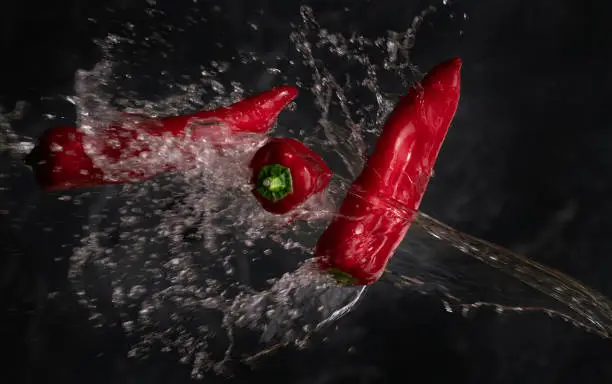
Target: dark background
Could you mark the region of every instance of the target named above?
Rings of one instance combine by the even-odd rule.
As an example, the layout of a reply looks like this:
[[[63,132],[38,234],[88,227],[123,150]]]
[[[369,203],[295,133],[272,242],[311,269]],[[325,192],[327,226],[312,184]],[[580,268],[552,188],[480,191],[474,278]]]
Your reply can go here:
[[[462,1],[440,11],[419,33],[413,59],[422,69],[454,54],[464,59],[462,104],[422,207],[423,211],[462,230],[513,249],[566,272],[610,296],[610,241],[612,146],[610,107],[612,36],[609,19],[612,8],[609,1],[512,0]],[[340,323],[340,330],[326,334],[328,339],[303,352],[287,349],[264,360],[255,371],[239,370],[234,382],[356,383],[421,381],[427,383],[612,383],[612,343],[541,315],[495,315],[485,310],[468,319],[444,312],[436,298],[422,297],[380,286],[374,288],[359,308]],[[117,329],[90,329],[83,314],[71,301],[47,303],[47,292],[65,283],[61,270],[51,264],[50,255],[61,256],[70,251],[60,246],[75,231],[78,209],[64,206],[40,206],[33,182],[14,181],[29,176],[25,173],[12,174],[0,203],[12,210],[29,201],[20,231],[11,228],[3,217],[2,256],[6,262],[1,274],[5,315],[0,317],[4,356],[0,361],[0,378],[3,382],[176,383],[189,381],[189,371],[171,356],[155,356],[143,362],[125,360],[126,341]],[[123,22],[147,23],[144,2],[135,0],[95,1],[73,0],[37,1],[6,1],[0,5],[0,104],[10,110],[17,100],[28,100],[33,115],[42,111],[40,96],[71,93],[76,68],[90,68],[101,55],[92,40],[111,32],[120,33]],[[212,12],[212,2],[158,2],[169,18],[179,19],[196,6],[211,14],[205,29],[215,38],[201,43],[201,49],[175,52],[176,67],[189,60],[208,61],[224,55],[224,48],[215,47],[210,41],[250,48],[264,54],[287,44],[288,21],[298,18],[298,1],[227,1],[219,12]],[[383,36],[387,30],[403,30],[428,1],[309,1],[320,21],[339,31],[357,31],[367,36]],[[255,17],[262,8],[265,14],[261,37],[254,40],[245,33],[247,19]],[[36,137],[45,127],[41,122],[28,127],[27,121],[21,124],[22,132]],[[53,224],[54,232],[43,229]],[[223,379],[210,377],[207,382]]]

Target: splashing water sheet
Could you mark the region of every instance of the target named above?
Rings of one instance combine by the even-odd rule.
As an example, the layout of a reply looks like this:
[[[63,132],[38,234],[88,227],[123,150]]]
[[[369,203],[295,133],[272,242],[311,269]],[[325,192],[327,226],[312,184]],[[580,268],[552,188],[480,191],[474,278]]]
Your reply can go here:
[[[321,28],[311,8],[302,7],[288,37],[294,54],[286,58],[263,58],[241,50],[234,63],[218,61],[201,65],[198,73],[170,82],[168,72],[160,74],[165,85],[161,98],[147,101],[133,84],[152,80],[128,70],[130,62],[118,60],[122,52],[160,46],[171,52],[173,47],[158,32],[142,41],[112,34],[98,44],[105,57],[91,70],[81,70],[76,74],[75,94],[65,98],[76,108],[77,125],[90,136],[125,113],[152,116],[177,115],[229,104],[248,95],[247,87],[234,80],[228,81],[234,66],[249,66],[280,83],[297,84],[302,95],[297,104],[281,115],[274,134],[297,137],[326,157],[336,173],[327,193],[310,199],[299,211],[300,220],[266,213],[252,197],[247,164],[255,151],[265,142],[265,137],[254,135],[233,137],[234,145],[221,151],[204,142],[191,144],[190,153],[198,153],[195,168],[158,176],[140,183],[47,195],[46,199],[57,199],[79,203],[90,201],[80,244],[73,249],[69,267],[70,288],[87,311],[92,327],[118,324],[133,342],[128,356],[141,359],[156,350],[171,351],[192,368],[192,377],[201,379],[206,371],[228,372],[231,361],[252,361],[288,343],[305,348],[310,336],[350,312],[368,291],[362,287],[340,287],[319,272],[312,260],[312,248],[363,165],[368,149],[397,99],[393,97],[422,75],[409,59],[419,25],[437,9],[428,7],[402,32],[390,32],[388,36],[373,39],[355,34],[348,36]],[[460,232],[420,212],[380,283],[437,296],[448,311],[466,311],[484,306],[494,307],[499,313],[535,311],[560,318],[609,339],[612,329],[612,310],[608,299],[567,276],[494,245]],[[21,105],[0,119],[0,144],[3,153],[16,161],[33,147],[32,138],[17,136],[10,127],[23,116]],[[301,108],[317,119],[299,126],[285,125]],[[378,77],[395,78],[401,89],[383,90]],[[161,141],[156,149],[180,163],[180,150],[175,153]],[[107,163],[90,147],[90,155],[101,168],[127,165]],[[151,159],[141,158],[130,167],[149,167]],[[362,77],[345,76],[347,66]],[[308,79],[294,74],[305,72],[311,75]],[[226,127],[216,126],[222,134]]]

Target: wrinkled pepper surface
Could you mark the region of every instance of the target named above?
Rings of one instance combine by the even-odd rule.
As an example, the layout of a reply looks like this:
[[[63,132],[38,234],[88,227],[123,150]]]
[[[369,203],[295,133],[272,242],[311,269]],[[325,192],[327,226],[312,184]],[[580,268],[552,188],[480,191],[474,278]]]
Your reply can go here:
[[[373,153],[368,159],[363,170],[350,188],[338,212],[316,245],[316,255],[320,267],[331,274],[339,283],[353,285],[370,285],[381,277],[388,262],[404,237],[418,209],[428,183],[437,157],[458,105],[460,94],[460,79],[461,59],[455,58],[433,68],[425,77],[422,82],[411,89],[399,102],[388,118],[378,139]]]
[[[280,86],[245,99],[229,106],[188,115],[159,118],[148,118],[136,120],[136,127],[128,129],[120,123],[111,125],[93,135],[86,137],[85,133],[75,127],[65,126],[54,128],[44,133],[35,147],[24,161],[33,168],[37,182],[44,190],[51,191],[139,181],[174,169],[175,165],[172,161],[165,162],[162,155],[153,152],[148,144],[151,138],[172,138],[180,141],[206,139],[214,143],[215,137],[210,137],[206,124],[226,124],[232,133],[243,132],[263,134],[270,129],[285,106],[295,98],[298,92],[294,86]],[[154,168],[140,169],[129,168],[119,172],[113,171],[112,176],[96,165],[88,155],[84,147],[86,138],[97,148],[97,152],[108,161],[118,163],[127,159],[136,159],[140,156],[157,157]]]
[[[300,141],[290,138],[272,138],[256,152],[250,163],[252,174],[251,182],[253,186],[253,194],[265,210],[277,214],[284,214],[291,211],[322,190],[327,187],[332,176],[332,172],[321,157]]]

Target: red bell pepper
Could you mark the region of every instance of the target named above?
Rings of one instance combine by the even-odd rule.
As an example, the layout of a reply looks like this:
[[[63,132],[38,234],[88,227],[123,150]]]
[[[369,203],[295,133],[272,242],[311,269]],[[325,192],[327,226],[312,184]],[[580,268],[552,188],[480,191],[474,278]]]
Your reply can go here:
[[[100,132],[87,136],[76,127],[57,127],[44,133],[36,147],[26,158],[26,163],[32,166],[37,181],[42,188],[48,191],[139,181],[160,173],[173,170],[176,166],[170,159],[164,159],[162,154],[155,153],[154,139],[176,138],[179,143],[189,140],[206,140],[222,145],[227,136],[214,136],[216,131],[207,128],[207,124],[229,126],[229,134],[240,132],[264,134],[272,127],[278,115],[284,107],[296,97],[298,90],[293,86],[280,86],[240,101],[230,106],[183,116],[156,118],[134,119],[112,124]],[[96,149],[95,153],[103,156],[105,163],[118,165],[120,169],[107,169],[94,163],[85,150],[84,146],[86,142]],[[136,168],[128,167],[126,160],[138,160],[139,156],[156,158],[152,166]],[[195,158],[195,154],[187,154],[184,159]]]
[[[330,273],[339,283],[354,285],[369,285],[378,280],[384,271],[385,267],[407,232],[421,201],[432,172],[436,159],[456,110],[460,95],[460,79],[461,59],[455,58],[437,66],[399,102],[387,120],[373,152],[367,161],[365,167],[351,187],[336,216],[316,244],[316,255],[320,267]]]
[[[332,176],[332,172],[321,157],[298,140],[289,138],[273,138],[258,150],[252,159],[250,165],[252,173],[253,194],[265,210],[277,214],[284,214],[289,212],[306,201],[310,197],[322,191],[328,184]]]

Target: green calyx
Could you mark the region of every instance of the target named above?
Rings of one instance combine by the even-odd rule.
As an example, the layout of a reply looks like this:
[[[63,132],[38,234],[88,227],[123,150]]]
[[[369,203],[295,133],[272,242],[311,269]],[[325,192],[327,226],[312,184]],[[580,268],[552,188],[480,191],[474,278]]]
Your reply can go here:
[[[258,175],[256,191],[263,197],[272,201],[277,201],[282,199],[292,192],[292,178],[290,169],[278,164],[274,164],[268,165],[262,167]]]
[[[326,270],[334,279],[338,283],[342,285],[356,285],[358,282],[358,280],[348,273],[335,268],[330,268]]]

